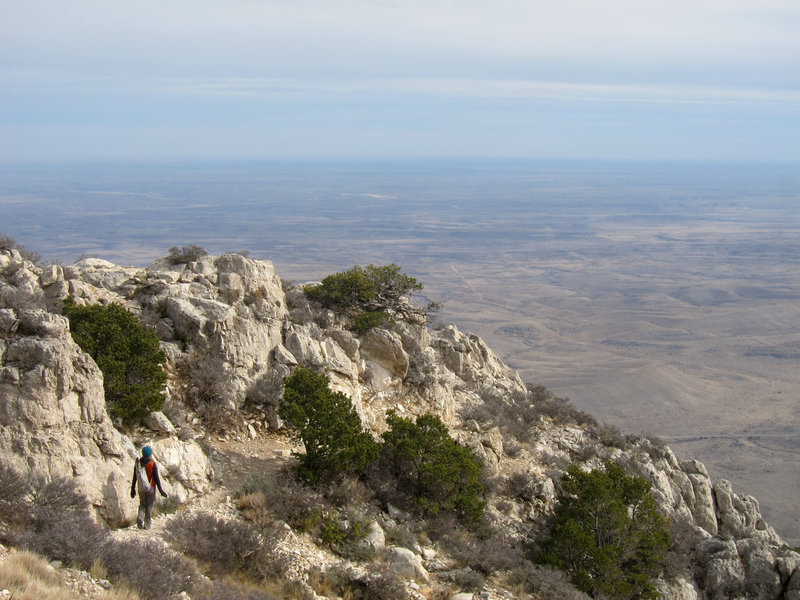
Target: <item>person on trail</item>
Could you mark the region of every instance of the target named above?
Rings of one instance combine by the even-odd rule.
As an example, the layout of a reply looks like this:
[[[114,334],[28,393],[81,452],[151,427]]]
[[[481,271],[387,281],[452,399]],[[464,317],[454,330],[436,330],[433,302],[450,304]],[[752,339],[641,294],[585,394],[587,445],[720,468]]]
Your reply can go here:
[[[151,524],[152,510],[156,497],[156,488],[164,498],[168,495],[163,491],[158,473],[157,465],[152,457],[152,450],[150,446],[143,446],[142,451],[142,457],[136,459],[131,490],[131,498],[135,498],[138,486],[139,499],[140,503],[138,512],[137,525],[139,529],[149,529]]]

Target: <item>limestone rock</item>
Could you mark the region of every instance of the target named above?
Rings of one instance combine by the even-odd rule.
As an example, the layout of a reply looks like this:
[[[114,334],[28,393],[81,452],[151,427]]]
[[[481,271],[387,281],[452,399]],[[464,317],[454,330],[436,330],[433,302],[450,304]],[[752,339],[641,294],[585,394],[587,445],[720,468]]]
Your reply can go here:
[[[693,460],[681,461],[680,462],[681,469],[688,474],[695,474],[700,475],[706,478],[710,478],[708,472],[704,464],[696,460],[692,459]]]
[[[464,335],[454,325],[450,325],[431,336],[431,345],[437,348],[444,364],[461,379],[474,385],[480,384],[487,375],[496,380],[496,385],[508,392],[513,391],[524,391],[524,386],[518,374],[503,363],[485,344],[481,339],[473,335]]]
[[[410,550],[399,547],[393,547],[389,549],[389,559],[392,571],[399,576],[404,578],[417,580],[425,582],[429,581],[429,576],[423,565],[420,557]]]
[[[10,308],[0,308],[0,335],[9,336],[15,333],[19,325],[19,320],[16,315],[16,311]]]
[[[793,573],[798,569],[800,569],[800,554],[794,551],[787,549],[783,549],[778,554],[776,558],[776,566],[781,577],[781,581],[785,583],[789,581]]]
[[[209,378],[215,394],[223,403],[235,407],[241,406],[254,377],[270,366],[272,350],[282,342],[282,323],[287,314],[286,301],[280,282],[270,261],[255,261],[236,254],[228,254],[218,257],[206,257],[185,265],[171,265],[167,259],[158,259],[149,270],[119,267],[96,259],[78,262],[72,269],[65,270],[65,276],[70,278],[70,291],[90,302],[109,300],[120,302],[144,317],[158,313],[170,321],[159,329],[163,338],[174,330],[174,335],[189,343],[193,352],[192,366],[195,373]]]
[[[129,487],[126,443],[113,426],[106,412],[101,374],[92,360],[78,348],[67,331],[64,318],[41,310],[16,311],[6,308],[2,313],[7,323],[13,323],[18,313],[21,327],[6,326],[7,332],[0,355],[0,452],[3,462],[25,475],[34,473],[49,479],[60,477],[75,478],[79,488],[88,498],[99,518],[113,525],[125,523],[133,517],[134,508],[126,500]]]
[[[357,360],[360,346],[360,341],[353,334],[348,331],[339,329],[333,329],[330,333],[331,338],[341,347],[349,358],[354,361]]]
[[[332,338],[326,338],[320,345],[323,358],[327,368],[355,381],[358,377],[358,370],[357,366],[350,358],[343,348]]]
[[[322,353],[319,342],[314,338],[312,333],[313,329],[309,326],[295,326],[286,334],[284,343],[286,348],[296,359],[300,364],[312,366],[319,366],[323,365],[323,360]]]
[[[494,427],[485,434],[482,438],[482,444],[491,450],[497,458],[501,458],[503,455],[503,437],[499,427]]]
[[[705,568],[705,590],[708,597],[712,600],[725,600],[743,595],[745,579],[744,568],[737,552],[735,542],[729,539],[725,540],[718,538],[714,538],[703,543],[700,548],[700,559]]]
[[[181,501],[189,496],[191,492],[200,493],[206,492],[210,487],[210,481],[213,477],[213,471],[208,458],[197,443],[193,440],[183,441],[172,438],[165,438],[151,443],[154,456],[159,465],[162,480],[165,484],[165,490],[179,497]]]
[[[170,435],[175,433],[176,429],[172,423],[163,412],[155,411],[146,416],[142,423],[152,431]]]
[[[298,365],[297,360],[281,343],[274,348],[273,353],[273,357],[275,361],[281,364],[286,365]]]
[[[371,521],[368,527],[367,533],[362,542],[365,546],[375,551],[382,551],[385,547],[385,533],[379,524],[375,521]]]
[[[60,280],[63,280],[63,270],[61,266],[55,265],[50,265],[43,268],[40,278],[42,287],[50,286]]]
[[[694,582],[683,578],[673,579],[675,580],[666,581],[660,580],[656,581],[655,586],[659,593],[661,598],[673,600],[702,600],[702,593]]]
[[[409,364],[409,358],[403,347],[401,337],[397,334],[384,328],[373,328],[364,335],[360,348],[361,356],[368,364],[372,372],[371,385],[377,391],[386,389],[392,385],[393,381],[401,380],[407,375]]]
[[[555,485],[552,479],[548,477],[539,482],[535,487],[535,493],[536,497],[548,504],[554,502],[556,495]]]
[[[796,570],[791,577],[785,590],[784,596],[784,600],[800,600],[800,570]]]
[[[769,548],[757,538],[747,538],[737,542],[736,546],[745,568],[745,588],[748,598],[767,599],[778,598],[782,590],[781,578],[776,563],[776,558]]]
[[[309,303],[299,288],[284,288],[270,263],[232,254],[176,265],[159,258],[147,269],[118,266],[93,258],[69,267],[38,267],[23,260],[16,250],[0,254],[0,459],[26,474],[73,478],[95,507],[97,516],[114,525],[129,521],[137,504],[129,499],[132,464],[138,450],[114,428],[106,412],[100,373],[93,361],[72,342],[65,319],[56,312],[68,292],[80,303],[120,302],[156,330],[167,355],[169,400],[164,409],[170,419],[154,414],[145,422],[157,439],[144,439],[154,448],[165,489],[179,500],[207,491],[215,474],[200,445],[191,440],[203,434],[194,408],[216,403],[237,411],[246,401],[255,414],[248,418],[247,433],[252,439],[267,422],[274,429],[282,426],[275,413],[283,379],[299,364],[328,374],[332,388],[349,395],[365,426],[377,434],[383,431],[388,407],[408,417],[434,411],[452,429],[454,437],[477,452],[490,476],[505,477],[522,469],[532,481],[509,510],[495,511],[510,537],[529,535],[525,517],[538,520],[554,506],[559,471],[577,460],[585,469],[602,468],[603,459],[616,460],[650,480],[658,506],[673,519],[687,520],[688,541],[698,558],[692,569],[697,581],[679,578],[657,583],[663,597],[696,600],[700,598],[800,598],[800,556],[783,547],[776,533],[763,521],[755,498],[736,495],[727,481],[712,483],[705,467],[697,461],[678,461],[670,449],[644,440],[624,449],[599,446],[595,434],[581,426],[564,426],[546,419],[527,424],[527,441],[511,456],[503,422],[470,420],[462,427],[464,407],[487,408],[525,390],[518,374],[504,364],[477,336],[463,333],[453,326],[430,332],[424,323],[397,322],[373,329],[359,337],[347,330],[343,316]],[[286,575],[302,579],[312,566],[323,568],[333,560],[309,541],[288,531],[271,542],[288,558]],[[419,582],[429,580],[418,553],[399,547],[385,550],[396,573]],[[374,550],[385,548],[385,533],[374,521],[364,543]],[[427,566],[433,571],[452,569],[447,556],[434,556],[426,552]],[[411,518],[390,505],[389,516],[397,522]]]
[[[691,508],[691,511],[697,524],[711,534],[716,535],[718,531],[718,527],[711,483],[708,477],[698,473],[689,473],[688,477],[691,483],[694,500],[694,504]]]

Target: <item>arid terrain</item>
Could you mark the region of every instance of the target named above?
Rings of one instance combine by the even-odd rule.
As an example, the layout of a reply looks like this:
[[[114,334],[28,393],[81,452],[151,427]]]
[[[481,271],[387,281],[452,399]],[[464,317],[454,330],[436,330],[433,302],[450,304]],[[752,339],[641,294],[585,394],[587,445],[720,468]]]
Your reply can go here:
[[[0,172],[0,207],[4,231],[45,256],[67,263],[83,252],[123,264],[147,264],[174,244],[199,243],[213,252],[248,249],[254,257],[271,259],[280,275],[298,281],[312,280],[357,264],[396,262],[425,285],[425,298],[445,303],[439,319],[480,335],[508,364],[586,410],[628,432],[647,431],[665,438],[680,456],[702,459],[715,479],[730,478],[736,491],[757,496],[768,521],[792,544],[800,544],[800,177],[790,166],[626,165],[416,165],[406,166],[244,166],[234,169],[168,168]]]
[[[589,248],[575,251],[569,260],[552,259],[503,269],[502,262],[456,265],[428,274],[425,279],[438,282],[456,275],[455,281],[441,285],[447,308],[442,317],[479,334],[528,380],[539,382],[597,416],[630,432],[648,431],[665,438],[679,455],[704,460],[713,477],[731,479],[738,490],[758,496],[768,520],[788,539],[800,539],[800,418],[797,411],[800,400],[800,278],[796,269],[747,257],[732,265],[730,256],[716,263],[725,240],[753,235],[745,229],[701,232],[709,244],[709,256],[690,256],[693,243],[660,240],[644,228],[609,228],[605,235],[617,238],[618,256],[603,258]],[[691,230],[673,234],[691,237]]]

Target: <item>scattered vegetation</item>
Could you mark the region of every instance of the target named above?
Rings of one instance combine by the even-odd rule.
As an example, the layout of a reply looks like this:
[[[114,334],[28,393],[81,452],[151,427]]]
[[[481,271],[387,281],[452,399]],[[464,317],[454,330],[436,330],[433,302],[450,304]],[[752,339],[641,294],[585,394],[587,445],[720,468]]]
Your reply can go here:
[[[504,398],[485,397],[483,403],[465,407],[460,414],[463,420],[475,420],[483,429],[498,426],[509,437],[523,443],[530,440],[531,433],[538,423],[544,418],[550,419],[557,424],[582,426],[594,431],[600,426],[593,416],[574,407],[569,399],[555,396],[545,387],[537,384],[527,383],[525,393],[516,393]]]
[[[249,478],[238,493],[237,504],[245,518],[262,531],[269,531],[281,522],[287,523],[296,531],[312,535],[334,552],[348,559],[360,562],[374,558],[371,548],[362,543],[367,533],[370,519],[367,513],[371,494],[363,484],[356,479],[347,477],[335,482],[330,481],[311,489],[288,474],[278,475],[262,474]]]
[[[391,480],[393,495],[407,499],[412,507],[427,515],[434,515],[441,511],[453,511],[466,521],[476,522],[481,518],[485,505],[481,498],[484,488],[481,478],[481,463],[471,450],[456,443],[439,417],[431,414],[421,415],[414,421],[399,416],[391,410],[387,415],[388,431],[383,434],[383,442],[380,446],[365,429],[350,399],[344,393],[330,391],[328,377],[299,366],[285,381],[284,396],[278,408],[278,415],[293,427],[292,433],[304,445],[305,453],[299,455],[300,465],[297,473],[307,483],[318,483],[344,473],[363,473],[380,456],[381,460],[371,478],[376,487],[385,489],[387,477]]]
[[[534,383],[526,383],[526,392],[513,394],[508,397],[499,398],[487,393],[483,399],[483,403],[465,407],[460,415],[464,421],[474,420],[484,429],[497,426],[503,431],[506,440],[504,444],[508,456],[512,457],[522,449],[514,440],[521,443],[530,442],[538,425],[544,418],[558,425],[583,427],[590,437],[577,458],[593,456],[602,451],[600,446],[613,447],[624,449],[630,446],[631,439],[613,425],[599,422],[590,414],[575,407],[569,399],[555,396],[545,387]]]
[[[663,570],[670,539],[668,520],[657,511],[654,499],[650,493],[650,483],[640,477],[627,475],[622,468],[607,461],[604,469],[586,473],[573,464],[561,482],[564,493],[559,495],[553,522],[548,534],[541,542],[541,561],[567,572],[575,585],[593,597],[621,599],[636,598],[657,598],[657,593],[650,580]]]
[[[69,320],[72,337],[79,346],[93,358],[103,373],[105,396],[110,412],[129,424],[134,424],[151,412],[163,408],[166,375],[161,366],[167,358],[160,348],[156,334],[141,324],[133,313],[118,304],[79,306],[71,296],[64,301],[63,313]]]
[[[335,566],[319,577],[312,579],[312,585],[318,593],[331,596],[364,600],[409,600],[410,596],[405,590],[405,586],[401,578],[392,571],[389,565],[384,562],[377,560],[369,564],[363,573],[355,573],[343,567]]]
[[[481,499],[483,488],[480,478],[482,465],[471,450],[457,443],[450,435],[445,425],[438,416],[430,414],[419,415],[415,421],[397,415],[393,410],[387,414],[388,431],[383,434],[382,458],[388,466],[397,483],[397,491],[410,495],[415,505],[425,514],[435,514],[442,510],[452,510],[465,520],[475,522],[482,516],[485,504]]]
[[[0,542],[17,546],[22,546],[51,558],[71,562],[84,562],[86,558],[85,550],[92,542],[102,539],[104,531],[89,518],[87,499],[76,490],[72,480],[58,478],[47,481],[40,477],[23,477],[8,465],[0,465]]]
[[[326,477],[347,471],[362,471],[378,457],[378,446],[369,432],[363,428],[360,418],[349,397],[342,393],[332,391],[329,387],[329,380],[326,375],[315,373],[303,367],[298,367],[292,375],[285,380],[284,396],[278,407],[278,415],[293,427],[292,432],[303,445],[306,453],[299,455],[300,464],[299,473],[303,479],[309,482],[317,482]]]
[[[182,264],[196,261],[209,253],[201,246],[192,244],[181,247],[175,246],[169,249],[168,259],[171,264]]]
[[[398,265],[375,266],[370,264],[365,267],[357,265],[347,271],[335,273],[324,278],[319,285],[305,287],[304,292],[308,298],[349,317],[354,329],[361,332],[385,323],[394,318],[406,320],[418,320],[439,307],[432,303],[423,308],[417,307],[407,301],[408,297],[421,291],[424,287],[416,279],[403,273]]]

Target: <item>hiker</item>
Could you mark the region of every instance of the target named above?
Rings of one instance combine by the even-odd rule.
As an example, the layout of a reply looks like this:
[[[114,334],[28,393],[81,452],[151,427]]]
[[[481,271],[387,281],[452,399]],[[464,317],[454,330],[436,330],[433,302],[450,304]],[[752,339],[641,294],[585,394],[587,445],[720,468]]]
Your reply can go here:
[[[137,487],[140,501],[137,520],[138,529],[149,529],[151,524],[152,509],[155,503],[156,487],[164,498],[168,495],[163,491],[158,473],[158,468],[152,456],[152,450],[150,446],[143,446],[142,451],[142,457],[136,459],[131,490],[131,498],[135,498]]]

